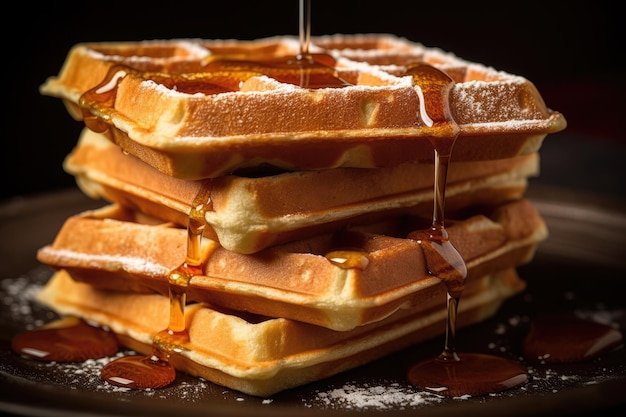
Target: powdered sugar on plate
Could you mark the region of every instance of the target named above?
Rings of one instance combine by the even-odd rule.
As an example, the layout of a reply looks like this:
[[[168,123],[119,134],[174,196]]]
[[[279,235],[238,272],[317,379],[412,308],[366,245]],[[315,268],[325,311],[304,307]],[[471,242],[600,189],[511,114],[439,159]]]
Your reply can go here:
[[[313,400],[306,403],[307,407],[336,408],[354,410],[374,409],[381,410],[393,410],[414,408],[435,403],[440,403],[443,399],[442,397],[431,393],[417,391],[413,388],[405,386],[397,382],[377,384],[351,382],[336,388],[332,388],[326,391],[318,392]]]
[[[0,352],[0,373],[59,389],[85,393],[113,394],[116,401],[129,401],[133,398],[140,397],[201,406],[218,403],[274,407],[289,407],[326,410],[350,410],[354,411],[423,409],[461,402],[485,402],[523,395],[536,394],[543,396],[572,388],[593,385],[626,375],[626,364],[618,358],[611,361],[602,359],[589,363],[563,367],[540,364],[528,366],[530,381],[521,388],[479,398],[464,397],[449,398],[415,389],[405,380],[403,371],[406,364],[413,360],[415,352],[410,348],[408,354],[401,352],[393,358],[395,370],[389,376],[377,375],[376,369],[388,370],[391,361],[385,358],[382,367],[378,365],[340,374],[335,377],[266,398],[253,397],[219,386],[201,378],[179,375],[174,385],[162,389],[137,391],[110,385],[100,378],[100,371],[104,365],[120,356],[135,354],[131,351],[123,351],[114,356],[77,363],[48,363],[25,359],[13,353],[5,342],[6,349]],[[36,295],[51,274],[49,268],[38,268],[21,277],[0,280],[0,309],[1,329],[5,340],[23,331],[37,327],[56,318],[55,314],[37,303]],[[503,310],[490,322],[480,326],[480,338],[486,350],[495,354],[514,355],[521,328],[528,324],[529,318],[523,311],[534,311],[536,300],[527,292],[513,308]],[[578,315],[609,324],[624,325],[624,308],[611,309],[601,303],[587,308],[575,309]],[[566,292],[561,296],[568,302],[574,302],[580,294]]]

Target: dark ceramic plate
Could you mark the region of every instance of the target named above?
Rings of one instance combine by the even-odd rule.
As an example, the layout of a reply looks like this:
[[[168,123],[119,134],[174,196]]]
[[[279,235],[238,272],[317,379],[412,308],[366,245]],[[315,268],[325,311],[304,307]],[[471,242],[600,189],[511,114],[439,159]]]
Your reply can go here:
[[[36,262],[36,249],[51,241],[67,216],[103,204],[88,199],[75,189],[51,194],[15,200],[0,205],[0,319],[0,411],[14,415],[71,417],[79,415],[100,416],[239,416],[262,415],[297,417],[311,415],[414,415],[420,411],[432,416],[478,415],[516,416],[605,414],[623,412],[626,407],[626,349],[620,348],[588,362],[557,365],[528,365],[532,380],[522,387],[486,397],[447,399],[415,391],[406,383],[405,370],[414,361],[438,354],[444,345],[441,337],[349,372],[267,398],[250,397],[196,378],[180,376],[173,386],[158,391],[127,391],[106,386],[97,376],[102,362],[92,361],[78,365],[47,364],[26,360],[12,353],[8,344],[15,334],[52,319],[51,313],[32,302],[33,293],[50,275],[51,271]],[[460,330],[457,334],[459,351],[494,353],[521,359],[521,342],[531,318],[551,312],[574,312],[626,329],[626,313],[621,282],[626,275],[626,205],[620,201],[536,186],[532,186],[528,195],[536,204],[548,223],[550,238],[541,245],[532,263],[519,269],[520,274],[529,284],[525,292],[507,301],[496,316],[480,324]]]

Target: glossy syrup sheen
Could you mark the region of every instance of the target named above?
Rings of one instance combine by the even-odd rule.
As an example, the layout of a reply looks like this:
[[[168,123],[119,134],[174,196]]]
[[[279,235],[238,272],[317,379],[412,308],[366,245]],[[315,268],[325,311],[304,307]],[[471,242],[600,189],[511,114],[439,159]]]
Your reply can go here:
[[[623,345],[624,341],[622,332],[614,327],[588,319],[582,318],[570,313],[544,315],[531,321],[529,331],[523,343],[524,354],[529,360],[544,363],[568,363],[585,361],[595,358]]]
[[[449,240],[444,224],[445,212],[444,206],[447,174],[454,145],[460,130],[454,119],[449,107],[448,96],[454,82],[448,75],[429,65],[419,64],[408,69],[407,74],[413,76],[413,84],[420,97],[420,117],[423,123],[435,131],[430,136],[435,158],[434,173],[433,221],[430,229],[412,233],[408,237],[418,241],[423,252],[429,274],[439,279],[445,284],[447,291],[447,314],[444,350],[436,357],[419,362],[409,368],[407,376],[410,383],[421,389],[452,397],[484,395],[509,389],[527,382],[528,376],[524,367],[520,363],[496,356],[473,353],[458,354],[456,350],[456,327],[458,304],[461,299],[467,275],[467,268],[463,259]]]
[[[67,317],[43,327],[22,333],[13,338],[11,344],[12,350],[21,355],[34,359],[50,362],[78,362],[110,356],[115,354],[119,349],[119,344],[115,334],[98,326],[89,324],[83,320],[75,317]]]

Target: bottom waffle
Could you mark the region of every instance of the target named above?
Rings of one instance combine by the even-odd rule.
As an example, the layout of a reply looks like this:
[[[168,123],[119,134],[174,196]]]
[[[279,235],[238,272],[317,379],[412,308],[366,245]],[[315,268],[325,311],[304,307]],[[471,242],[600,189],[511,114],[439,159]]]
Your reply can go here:
[[[446,310],[444,298],[439,305],[427,307],[418,304],[401,310],[383,320],[342,332],[283,318],[270,318],[215,309],[204,303],[191,304],[185,309],[189,341],[180,353],[174,353],[170,360],[178,370],[251,395],[268,396],[284,390],[322,379],[365,364],[383,356],[442,334],[445,329]],[[153,335],[167,327],[169,318],[169,297],[156,294],[136,294],[99,290],[88,284],[74,281],[64,270],[57,272],[38,295],[38,300],[62,315],[74,315],[108,327],[117,334],[123,345],[143,354],[151,354]],[[468,283],[458,310],[457,329],[481,321],[493,315],[505,300],[523,289],[525,285],[512,268],[472,280]]]

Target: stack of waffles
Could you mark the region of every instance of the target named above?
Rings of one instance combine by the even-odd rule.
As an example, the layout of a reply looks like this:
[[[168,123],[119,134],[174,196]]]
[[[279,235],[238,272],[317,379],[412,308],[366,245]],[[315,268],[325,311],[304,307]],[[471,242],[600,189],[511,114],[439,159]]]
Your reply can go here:
[[[61,71],[40,87],[43,94],[63,99],[71,115],[85,123],[84,131],[63,165],[86,195],[106,201],[102,208],[70,216],[53,241],[38,252],[38,259],[56,270],[38,299],[59,314],[77,316],[111,328],[126,347],[149,355],[155,334],[168,327],[170,275],[188,256],[188,224],[193,213],[201,213],[203,238],[196,251],[202,269],[185,284],[187,344],[170,358],[176,369],[249,394],[265,396],[342,372],[445,332],[446,287],[429,273],[420,244],[407,236],[432,225],[434,161],[432,140],[448,133],[428,121],[429,98],[406,71],[416,63],[433,67],[454,81],[444,101],[458,128],[446,186],[446,227],[451,241],[466,262],[468,272],[457,324],[459,328],[491,317],[506,299],[525,288],[515,268],[530,261],[548,231],[538,211],[524,196],[529,178],[539,174],[538,152],[545,137],[566,127],[563,115],[548,108],[530,81],[390,34],[313,36],[306,59],[316,64],[294,70],[292,61],[301,59],[298,39],[284,36],[248,41],[191,39],[79,44],[72,48]]]

